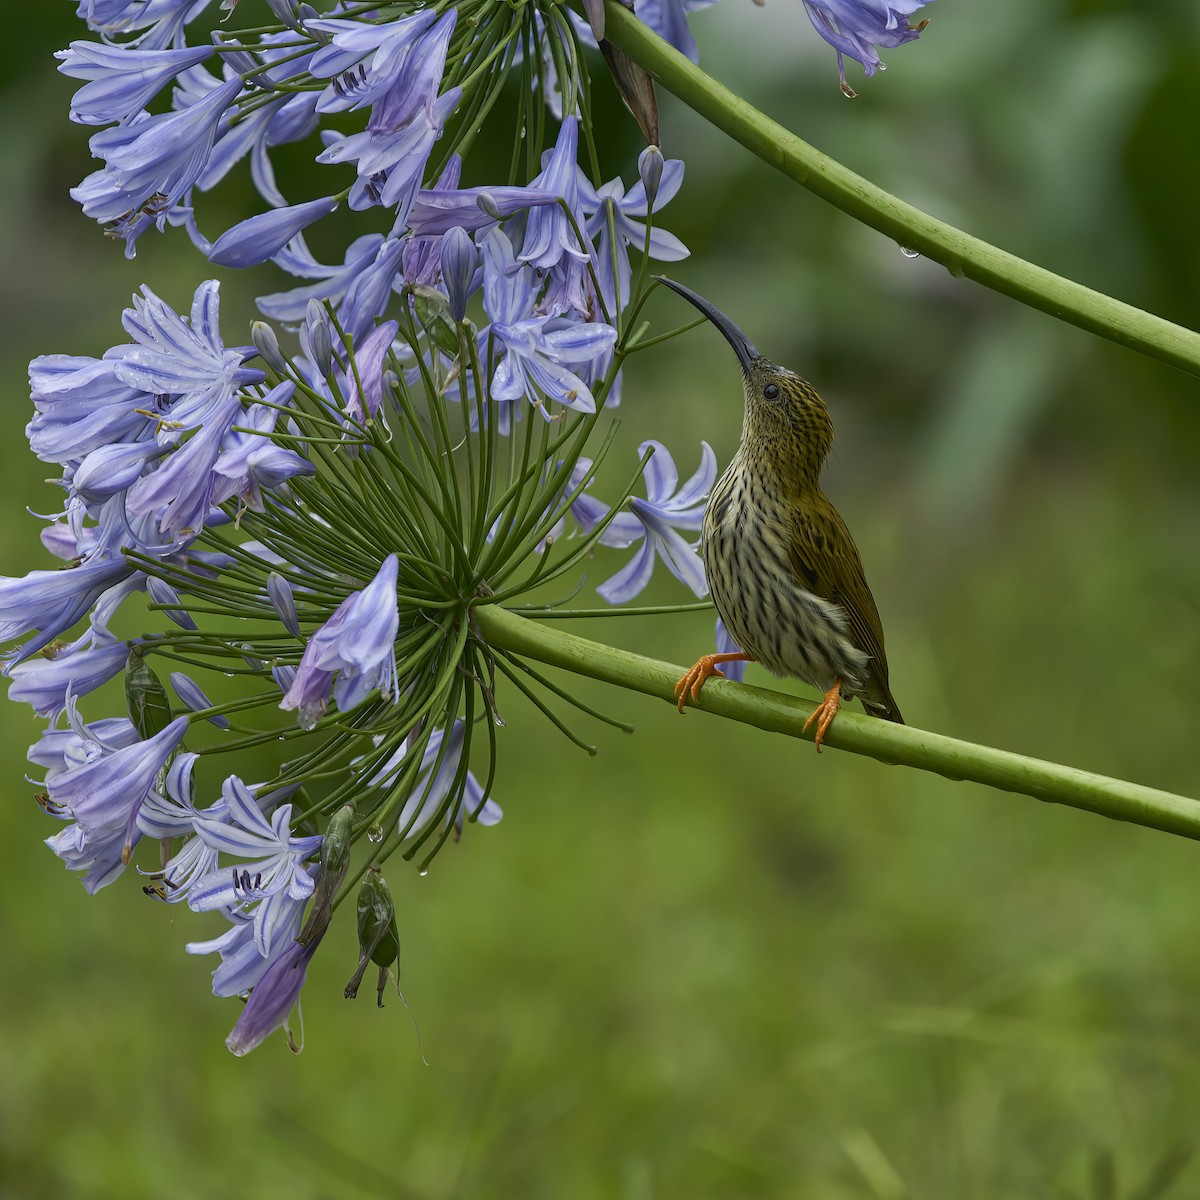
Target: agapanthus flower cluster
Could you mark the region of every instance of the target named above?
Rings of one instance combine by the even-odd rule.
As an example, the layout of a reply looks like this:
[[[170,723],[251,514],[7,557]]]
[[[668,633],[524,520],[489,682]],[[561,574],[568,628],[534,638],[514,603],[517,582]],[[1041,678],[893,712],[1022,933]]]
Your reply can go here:
[[[688,251],[658,220],[683,183],[684,166],[648,146],[632,179],[601,172],[590,131],[589,24],[555,3],[313,6],[268,0],[277,28],[246,35],[220,24],[197,46],[204,0],[87,2],[79,10],[100,40],[73,43],[60,68],[83,82],[71,107],[101,165],[73,193],[130,255],[148,231],[181,226],[212,263],[245,268],[270,261],[299,282],[258,300],[264,317],[244,346],[226,343],[216,281],[199,284],[186,315],[145,287],[122,317],[126,340],[97,357],[51,353],[31,363],[30,447],[56,470],[60,498],[41,538],[63,567],[0,580],[0,637],[18,644],[6,655],[10,692],[48,720],[29,757],[43,772],[39,802],[63,827],[46,842],[92,893],[135,871],[149,897],[223,918],[224,931],[187,949],[218,955],[213,992],[249,998],[227,1044],[243,1054],[286,1021],[340,899],[358,885],[361,956],[348,996],[371,961],[385,978],[397,962],[396,913],[379,867],[395,851],[424,869],[443,844],[502,817],[494,798],[502,682],[531,694],[547,682],[520,657],[486,644],[472,617],[479,605],[509,603],[607,556],[596,590],[607,603],[626,604],[646,588],[657,561],[699,598],[708,591],[695,543],[717,460],[706,444],[684,484],[666,445],[648,440],[605,499],[595,489],[606,446],[596,428],[619,400],[623,365],[643,338],[649,262],[680,261]],[[872,47],[906,40],[894,22],[917,5],[807,4],[824,36],[873,70]],[[195,203],[245,159],[265,209],[217,234]],[[308,141],[330,184],[317,198],[290,197],[274,171],[273,150]],[[480,133],[514,138],[509,177],[462,186],[464,156]],[[304,233],[339,210],[353,232],[340,261],[319,262]],[[688,52],[684,7],[673,0],[638,12]],[[510,76],[522,84],[515,125],[500,96]],[[246,780],[262,747],[276,754],[266,779]]]

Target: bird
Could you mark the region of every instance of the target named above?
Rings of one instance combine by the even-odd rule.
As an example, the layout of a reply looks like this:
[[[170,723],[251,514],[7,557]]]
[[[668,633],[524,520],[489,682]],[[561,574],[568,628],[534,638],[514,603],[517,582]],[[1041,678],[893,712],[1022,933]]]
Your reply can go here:
[[[903,718],[890,690],[882,624],[853,538],[840,514],[819,487],[819,477],[833,443],[833,424],[823,399],[808,381],[767,359],[733,321],[700,294],[664,276],[654,277],[694,305],[725,336],[740,364],[744,396],[744,424],[739,448],[709,495],[702,523],[701,553],[714,606],[738,651],[703,655],[674,687],[680,714],[688,697],[697,704],[706,679],[724,675],[717,664],[734,661],[758,662],[780,677],[796,677],[823,691],[823,700],[804,723],[805,732],[815,720],[818,752],[842,702],[860,696],[868,714],[903,725]]]

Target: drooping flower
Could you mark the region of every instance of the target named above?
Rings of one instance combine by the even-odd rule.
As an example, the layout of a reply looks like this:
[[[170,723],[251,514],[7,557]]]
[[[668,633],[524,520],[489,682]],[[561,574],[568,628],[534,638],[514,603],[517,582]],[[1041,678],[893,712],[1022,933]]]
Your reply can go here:
[[[143,110],[160,91],[183,71],[204,61],[214,53],[212,46],[185,47],[174,49],[148,49],[141,47],[79,41],[73,41],[68,50],[56,52],[60,72],[71,77],[88,81],[73,95],[70,118],[78,123],[99,125],[130,120]]]
[[[188,725],[188,718],[180,716],[150,738],[117,748],[94,741],[100,752],[88,761],[49,773],[45,782],[51,803],[65,819],[72,819],[75,824],[47,842],[72,870],[87,870],[83,885],[92,893],[113,880],[127,863],[129,852],[140,835],[136,825],[136,816],[158,774],[183,737]]]
[[[169,213],[201,175],[216,138],[218,125],[243,88],[241,81],[235,78],[213,89],[205,98],[183,109],[157,115],[141,114],[139,119],[94,134],[90,143],[94,156],[106,162],[104,167],[85,178],[70,194],[81,203],[85,214],[107,226],[114,235],[126,241],[126,257],[133,257],[137,238],[153,223],[162,229]]]
[[[669,43],[694,62],[698,61],[698,50],[687,20],[688,13],[711,6],[717,0],[635,0],[634,9],[636,16]]]
[[[347,201],[351,209],[363,209],[377,205],[398,210],[396,224],[401,226],[420,184],[433,144],[441,134],[443,125],[461,98],[461,88],[454,88],[439,96],[447,49],[456,18],[455,9],[451,9],[392,64],[386,86],[375,96],[366,130],[334,140],[316,159],[322,163],[355,162],[358,176]]]
[[[323,928],[306,946],[294,940],[287,943],[282,951],[267,967],[253,989],[233,1029],[226,1040],[226,1046],[235,1055],[242,1056],[254,1049],[272,1032],[285,1024],[292,1009],[297,1003],[306,979],[307,968],[324,935]],[[289,1031],[289,1043],[297,1053],[299,1049]]]
[[[279,706],[285,710],[297,710],[302,728],[313,728],[327,708],[331,685],[338,708],[344,712],[362,702],[377,687],[385,698],[391,696],[396,667],[394,642],[399,625],[396,594],[398,563],[395,553],[388,557],[368,587],[351,593],[309,640],[294,679]]]
[[[861,63],[868,78],[883,66],[876,47],[894,47],[916,39],[928,22],[924,20],[913,26],[906,20],[929,0],[804,0],[804,7],[815,29],[837,52],[840,84],[843,92],[850,97],[856,95],[845,79],[844,56],[848,56]]]

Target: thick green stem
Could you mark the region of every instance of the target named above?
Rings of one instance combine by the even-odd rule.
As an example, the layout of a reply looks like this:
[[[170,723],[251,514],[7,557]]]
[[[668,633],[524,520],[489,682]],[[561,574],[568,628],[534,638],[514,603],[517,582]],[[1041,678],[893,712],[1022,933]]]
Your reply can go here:
[[[1200,374],[1200,334],[1052,273],[955,228],[894,197],[796,137],[702,71],[614,0],[606,5],[606,37],[680,99],[771,166],[851,216],[895,239],[900,245],[940,263],[953,275],[966,277],[1084,329],[1195,374]]]
[[[970,780],[1200,841],[1200,802],[1159,790],[873,718],[843,708],[825,735],[825,745],[960,780]],[[556,667],[675,703],[673,688],[683,668],[607,646],[516,615],[494,604],[473,609],[475,625],[489,644]],[[701,694],[701,708],[706,712],[796,738],[812,738],[802,730],[813,703],[755,687],[710,678]]]

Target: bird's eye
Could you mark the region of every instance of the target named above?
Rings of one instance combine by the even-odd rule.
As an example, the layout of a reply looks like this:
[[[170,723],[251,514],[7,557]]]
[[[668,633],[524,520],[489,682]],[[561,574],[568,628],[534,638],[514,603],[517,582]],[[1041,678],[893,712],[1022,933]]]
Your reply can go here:
[[[770,383],[763,388],[763,396],[766,400],[771,401],[777,400],[780,394],[780,389],[778,385],[774,383]]]

